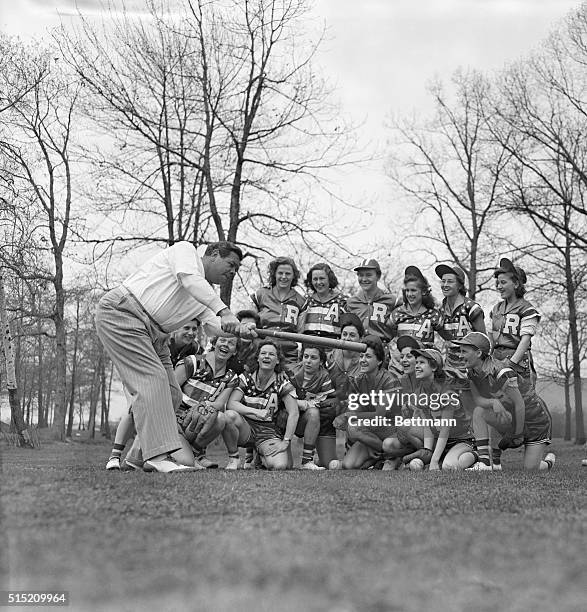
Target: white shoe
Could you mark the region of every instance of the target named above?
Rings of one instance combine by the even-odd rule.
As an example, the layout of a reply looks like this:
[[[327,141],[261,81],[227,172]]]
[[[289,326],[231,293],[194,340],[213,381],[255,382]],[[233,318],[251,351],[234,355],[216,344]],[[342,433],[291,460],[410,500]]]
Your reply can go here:
[[[230,471],[234,471],[239,469],[240,463],[240,459],[235,457],[229,457],[228,462],[224,469]]]
[[[494,471],[503,471],[502,469],[502,465],[500,464],[493,464],[492,469]]]
[[[581,463],[582,466],[587,467],[587,458],[585,459],[583,459]]]
[[[143,470],[147,472],[171,473],[174,472],[191,472],[196,471],[197,468],[180,464],[171,457],[168,456],[161,459],[149,460],[145,461],[143,465]]]
[[[310,462],[303,463],[300,467],[300,469],[305,470],[322,471],[326,469],[326,468],[317,465],[312,461],[308,461]]]
[[[554,453],[550,452],[545,455],[545,456],[543,460],[547,463],[549,464],[548,470],[551,470],[554,466],[556,461],[556,457]]]
[[[466,470],[464,471],[493,471],[493,469],[491,466],[479,461],[478,460],[472,467],[464,469]]]
[[[245,461],[243,465],[243,469],[246,470],[252,470],[256,469],[256,467],[253,461]]]
[[[120,461],[120,457],[118,456],[111,456],[108,460],[106,466],[106,470],[120,470],[121,468]]]

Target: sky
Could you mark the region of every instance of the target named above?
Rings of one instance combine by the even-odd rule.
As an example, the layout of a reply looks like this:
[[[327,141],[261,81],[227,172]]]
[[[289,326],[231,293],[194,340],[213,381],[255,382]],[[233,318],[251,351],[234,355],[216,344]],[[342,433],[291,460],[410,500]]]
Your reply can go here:
[[[368,151],[382,152],[389,134],[384,125],[390,116],[412,115],[425,116],[431,109],[425,88],[432,78],[447,80],[458,67],[471,67],[486,73],[497,71],[536,48],[558,21],[581,3],[564,0],[385,0],[316,0],[312,13],[312,20],[318,29],[323,23],[327,29],[327,35],[317,59],[320,71],[335,85],[342,112],[361,125],[361,141]],[[371,203],[370,232],[356,236],[357,241],[379,243],[392,234],[394,212],[403,206],[389,179],[385,176],[383,159],[377,159],[358,171],[338,173],[339,188],[351,201]],[[66,24],[76,22],[76,5],[83,13],[100,14],[101,2],[94,0],[0,0],[0,28],[7,33],[27,39],[44,36],[63,19]],[[140,16],[144,0],[127,0],[126,7]],[[120,7],[123,0],[111,0],[111,6]]]
[[[341,104],[341,112],[360,125],[359,137],[366,156],[373,154],[376,159],[353,171],[347,168],[328,178],[338,184],[338,191],[347,199],[370,208],[370,214],[364,220],[370,226],[369,240],[382,243],[393,229],[394,211],[399,213],[404,204],[385,173],[385,151],[390,132],[386,125],[390,118],[408,115],[422,117],[432,110],[426,88],[431,79],[439,78],[447,82],[458,67],[471,67],[489,74],[536,48],[554,25],[580,3],[566,0],[380,0],[315,0],[309,21],[317,28],[326,26],[326,36],[317,59],[320,72],[336,87],[335,94]],[[75,24],[77,9],[89,15],[100,13],[104,4],[98,0],[0,0],[0,26],[8,33],[26,38],[43,36],[62,19],[65,24]],[[125,5],[128,11],[139,16],[145,0],[108,0],[115,9]],[[365,239],[365,233],[357,235],[351,247],[356,250]],[[171,7],[179,0],[168,0]]]

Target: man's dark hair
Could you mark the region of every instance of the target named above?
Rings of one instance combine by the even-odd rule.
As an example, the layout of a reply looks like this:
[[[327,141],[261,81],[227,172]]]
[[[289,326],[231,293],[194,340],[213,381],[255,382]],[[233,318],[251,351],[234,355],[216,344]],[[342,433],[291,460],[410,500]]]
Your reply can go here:
[[[241,262],[243,258],[243,254],[241,249],[232,242],[224,241],[217,241],[219,242],[210,243],[207,247],[204,254],[205,256],[212,255],[213,251],[217,251],[223,259],[227,257],[232,253],[235,253],[238,257]]]

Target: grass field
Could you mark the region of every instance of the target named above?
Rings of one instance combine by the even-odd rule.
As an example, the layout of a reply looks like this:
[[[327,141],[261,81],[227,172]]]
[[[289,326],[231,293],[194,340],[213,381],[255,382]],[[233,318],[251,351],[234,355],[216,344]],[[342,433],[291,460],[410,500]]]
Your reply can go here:
[[[178,475],[106,472],[103,468],[109,446],[83,443],[47,444],[35,451],[2,448],[1,535],[3,589],[69,589],[71,610],[320,611],[342,612],[361,611],[582,611],[587,610],[587,501],[585,493],[586,468],[581,468],[582,449],[556,441],[557,465],[552,473],[527,474],[520,469],[520,451],[506,452],[504,473],[459,473],[367,472],[287,473],[209,471]]]

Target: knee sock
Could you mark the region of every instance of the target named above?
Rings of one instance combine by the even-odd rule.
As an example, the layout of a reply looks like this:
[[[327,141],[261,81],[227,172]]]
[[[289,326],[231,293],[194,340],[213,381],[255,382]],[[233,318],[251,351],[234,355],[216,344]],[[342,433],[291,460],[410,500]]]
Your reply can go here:
[[[490,457],[489,452],[489,439],[483,439],[479,440],[476,440],[477,451],[478,455],[478,461],[486,465],[491,465]]]
[[[120,460],[120,458],[125,447],[125,444],[121,444],[115,443],[112,449],[110,454],[110,458],[118,457]]]
[[[305,464],[310,462],[313,461],[314,452],[315,448],[315,445],[312,445],[304,443],[303,447],[302,464]]]

